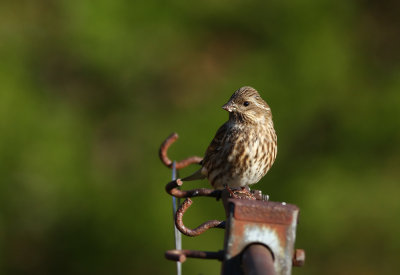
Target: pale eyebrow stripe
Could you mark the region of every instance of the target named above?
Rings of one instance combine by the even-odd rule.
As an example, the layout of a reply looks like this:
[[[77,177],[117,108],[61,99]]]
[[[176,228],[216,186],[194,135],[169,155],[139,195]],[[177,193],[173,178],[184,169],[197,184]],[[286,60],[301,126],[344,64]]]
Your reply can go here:
[[[266,110],[270,110],[270,108],[264,106],[259,104],[260,103],[254,102],[253,102],[255,105],[261,108]]]

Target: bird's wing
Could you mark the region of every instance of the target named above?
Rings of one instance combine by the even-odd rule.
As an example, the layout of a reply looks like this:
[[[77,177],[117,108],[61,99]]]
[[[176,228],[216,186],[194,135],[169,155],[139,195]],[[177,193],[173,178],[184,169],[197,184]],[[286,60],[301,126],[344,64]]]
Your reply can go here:
[[[210,163],[210,161],[212,162],[213,157],[211,156],[215,156],[216,151],[218,151],[222,149],[222,145],[226,135],[227,129],[228,127],[226,122],[225,124],[220,127],[212,141],[208,147],[206,151],[205,156],[201,163],[203,167],[201,168],[191,175],[187,177],[182,179],[182,181],[189,181],[202,179],[206,178],[207,174],[207,167]]]
[[[212,161],[212,157],[216,155],[216,152],[222,150],[224,141],[225,141],[226,136],[228,129],[228,122],[227,122],[221,126],[218,130],[216,134],[206,151],[205,156],[202,162],[203,167],[208,165],[206,164]]]

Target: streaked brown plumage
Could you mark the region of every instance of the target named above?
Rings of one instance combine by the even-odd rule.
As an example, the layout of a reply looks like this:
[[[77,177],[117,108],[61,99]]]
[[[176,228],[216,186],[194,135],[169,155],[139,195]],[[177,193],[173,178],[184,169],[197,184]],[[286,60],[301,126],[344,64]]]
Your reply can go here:
[[[183,181],[207,178],[215,189],[221,189],[225,186],[232,188],[243,188],[249,185],[256,183],[268,172],[275,160],[277,152],[277,137],[274,130],[271,111],[268,105],[254,88],[245,86],[241,88],[234,93],[223,108],[229,112],[229,120],[220,127],[205,154],[202,164],[202,168],[189,177],[183,179]]]

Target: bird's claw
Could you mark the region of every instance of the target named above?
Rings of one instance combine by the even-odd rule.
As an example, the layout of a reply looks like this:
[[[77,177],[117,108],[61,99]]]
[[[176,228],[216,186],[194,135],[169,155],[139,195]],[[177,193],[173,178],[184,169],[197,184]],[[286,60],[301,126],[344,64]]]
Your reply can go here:
[[[256,200],[256,197],[245,187],[241,187],[241,189],[236,190],[232,190],[230,187],[225,184],[224,186],[227,191],[229,192],[230,196],[231,197],[235,199],[243,199]]]

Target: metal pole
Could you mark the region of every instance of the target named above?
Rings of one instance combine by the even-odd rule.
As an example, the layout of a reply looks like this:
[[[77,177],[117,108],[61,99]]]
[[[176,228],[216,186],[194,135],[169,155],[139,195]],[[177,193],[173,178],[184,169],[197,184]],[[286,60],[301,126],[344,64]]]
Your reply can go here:
[[[175,223],[175,217],[177,209],[178,208],[180,203],[180,199],[173,196],[172,197],[173,219],[175,238],[175,249],[177,250],[181,250],[182,248],[182,240],[180,231],[176,228]],[[176,162],[174,161],[173,160],[172,167],[172,181],[176,180],[177,176]],[[177,275],[182,275],[182,263],[178,261],[176,263],[177,271]]]
[[[271,252],[266,246],[259,244],[252,244],[246,248],[242,255],[242,263],[243,271],[245,275],[274,275],[276,274],[274,266],[274,260]]]

